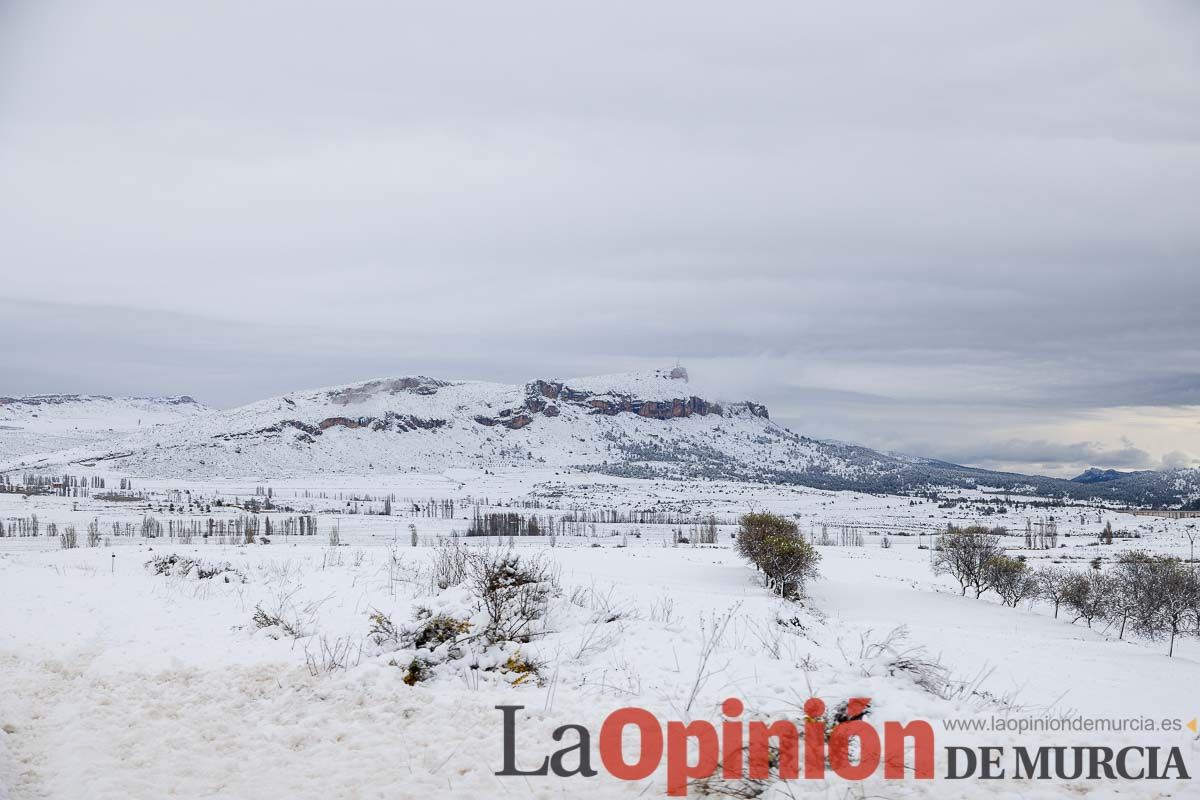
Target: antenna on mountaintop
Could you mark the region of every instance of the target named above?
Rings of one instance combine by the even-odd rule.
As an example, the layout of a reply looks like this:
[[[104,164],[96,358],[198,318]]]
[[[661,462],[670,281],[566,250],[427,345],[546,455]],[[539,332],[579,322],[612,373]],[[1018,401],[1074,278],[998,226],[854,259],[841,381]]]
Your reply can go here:
[[[681,379],[688,383],[688,374],[686,368],[681,365],[679,360],[677,357],[675,367],[670,371],[669,375],[671,379]]]

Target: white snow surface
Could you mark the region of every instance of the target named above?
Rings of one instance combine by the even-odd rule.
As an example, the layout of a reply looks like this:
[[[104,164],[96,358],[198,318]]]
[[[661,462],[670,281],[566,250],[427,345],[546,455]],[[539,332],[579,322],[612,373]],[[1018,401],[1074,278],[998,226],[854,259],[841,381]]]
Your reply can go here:
[[[80,447],[96,446],[135,431],[148,429],[198,417],[213,410],[188,397],[114,397],[99,395],[37,395],[20,397],[0,397],[0,463],[13,460],[37,461],[46,459],[44,454]]]
[[[1036,565],[1107,569],[1119,554],[1139,549],[1187,559],[1196,520],[1139,516],[1085,504],[1043,507],[979,490],[950,489],[937,499],[863,494],[716,479],[704,469],[714,461],[841,472],[870,469],[870,461],[789,433],[740,400],[732,401],[661,371],[558,380],[568,390],[549,398],[541,386],[395,377],[297,392],[218,412],[188,400],[63,396],[0,401],[0,475],[18,479],[27,470],[79,478],[51,494],[0,490],[0,800],[271,798],[654,797],[666,792],[665,769],[634,783],[611,778],[501,777],[501,705],[521,705],[517,761],[531,767],[557,747],[550,734],[560,725],[584,724],[596,738],[605,715],[624,706],[643,706],[662,720],[722,722],[721,701],[741,698],[747,719],[800,721],[804,699],[870,697],[873,720],[927,720],[934,724],[941,775],[946,745],[1177,746],[1195,775],[1200,743],[1188,730],[1034,734],[947,731],[946,720],[1121,718],[1188,721],[1200,714],[1189,692],[1200,680],[1200,643],[1185,637],[1168,659],[1164,643],[1070,621],[1039,600],[1008,609],[990,595],[976,601],[930,569],[929,536],[950,523],[1007,526],[1006,549]],[[1149,798],[1193,796],[1190,781],[886,781],[877,776],[860,785],[836,778],[759,785],[763,798]],[[468,580],[440,585],[432,567],[447,547],[541,562],[553,588],[528,642],[490,642],[480,634],[488,618]],[[819,546],[821,573],[802,602],[774,598],[731,546],[739,515],[762,510],[787,515]],[[374,614],[409,632],[429,613],[447,614],[465,627],[461,645],[428,651],[370,634]],[[534,515],[554,536],[462,538],[476,514]],[[1027,547],[1022,530],[1053,515],[1061,539],[1050,551]],[[618,477],[603,470],[628,463],[669,466],[689,479]],[[195,565],[158,574],[147,565],[167,555],[233,571],[202,579]],[[253,542],[214,531],[249,519],[273,530]],[[293,535],[298,514],[317,520],[317,535]],[[404,679],[415,658],[430,660],[425,674],[412,685]],[[512,658],[539,664],[540,678],[521,678]],[[700,523],[716,523],[717,541],[699,545]],[[709,413],[675,416],[696,397]],[[1110,522],[1119,538],[1103,546],[1097,535]],[[61,548],[70,528],[81,546]],[[281,623],[262,625],[261,610]]]
[[[667,719],[721,721],[720,701],[740,697],[748,719],[799,719],[803,700],[869,697],[877,720],[927,719],[935,725],[941,773],[945,745],[1083,744],[1179,746],[1195,775],[1200,749],[1191,732],[1078,734],[950,733],[940,724],[946,719],[1085,717],[1192,718],[1198,713],[1189,691],[1200,681],[1200,643],[1188,638],[1169,659],[1163,643],[1069,622],[1041,602],[1008,609],[989,596],[975,601],[929,569],[926,535],[950,522],[1004,524],[1015,532],[1047,511],[1010,506],[984,514],[982,502],[942,508],[934,501],[734,483],[631,480],[545,467],[273,480],[138,480],[128,500],[0,493],[0,522],[38,515],[41,535],[0,539],[0,797],[123,800],[177,798],[623,798],[664,796],[665,772],[632,783],[609,778],[497,777],[502,761],[500,704],[521,705],[518,762],[527,769],[556,748],[549,734],[561,724],[584,724],[596,735],[606,714],[630,704]],[[421,606],[478,624],[482,614],[465,585],[439,589],[429,578],[438,543],[466,530],[476,502],[483,511],[533,513],[562,520],[579,512],[644,511],[719,522],[717,544],[699,546],[689,523],[580,523],[560,528],[558,537],[465,540],[471,552],[508,551],[549,564],[559,586],[532,641],[518,645],[473,644],[467,656],[438,663],[427,679],[410,686],[402,678],[414,651],[376,644],[368,634],[369,616],[376,611],[405,626]],[[1190,781],[868,781],[861,785],[833,779],[768,784],[762,797],[1014,798],[1191,797]],[[821,574],[802,603],[774,599],[730,546],[734,521],[749,508],[788,514],[807,536],[860,533],[864,546],[821,545]],[[1054,561],[1079,569],[1136,548],[1186,557],[1188,520],[1163,520],[1080,506],[1054,509],[1063,546],[1052,551],[1025,550],[1019,534],[1004,544],[1036,565]],[[317,536],[272,535],[269,545],[177,535],[193,522],[237,520],[269,490],[276,531],[296,512],[318,517]],[[152,573],[145,563],[168,553],[233,567],[246,582]],[[95,547],[61,550],[46,525],[86,527],[93,519],[103,535]],[[905,659],[941,663],[945,685],[935,692],[898,664]],[[493,669],[517,653],[543,664],[541,684]],[[255,608],[277,610],[297,623],[296,637],[253,624]],[[172,527],[160,539],[111,533],[146,517]],[[1100,546],[1096,534],[1108,523],[1131,538]],[[413,508],[440,500],[454,502],[450,517]],[[322,669],[323,653],[340,648],[342,668]],[[693,540],[672,545],[676,528]],[[336,527],[341,546],[326,540]]]

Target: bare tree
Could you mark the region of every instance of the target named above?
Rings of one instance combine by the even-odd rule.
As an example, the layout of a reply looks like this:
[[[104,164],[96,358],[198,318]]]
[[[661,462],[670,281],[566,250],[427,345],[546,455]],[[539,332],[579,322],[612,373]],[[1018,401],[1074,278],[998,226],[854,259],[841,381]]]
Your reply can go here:
[[[1119,625],[1119,639],[1123,639],[1126,629],[1130,622],[1137,624],[1138,617],[1145,617],[1151,601],[1153,580],[1154,558],[1141,550],[1120,555],[1113,570],[1105,575],[1100,583],[1103,616],[1111,623]]]
[[[1000,537],[1006,530],[1002,528],[989,529],[981,526],[961,528],[950,525],[946,533],[941,537],[934,557],[933,566],[935,574],[949,574],[960,583],[961,593],[965,596],[967,589],[972,588],[977,599],[991,587],[991,580],[993,576],[989,574],[988,564],[993,558],[1004,557],[1004,551],[1000,544]]]
[[[990,586],[1001,598],[1004,604],[1014,608],[1022,601],[1037,596],[1038,585],[1026,563],[1020,559],[1003,556],[998,556],[991,559],[986,566]]]
[[[1093,620],[1100,615],[1103,608],[1102,598],[1098,590],[1102,587],[1098,585],[1097,575],[1084,572],[1079,572],[1071,575],[1067,582],[1064,602],[1076,615],[1073,622],[1084,619],[1090,629]]]
[[[1058,618],[1060,608],[1066,598],[1069,579],[1073,573],[1065,569],[1052,566],[1048,566],[1037,569],[1033,576],[1037,584],[1038,596],[1042,599],[1054,605],[1054,617]]]
[[[1139,594],[1141,600],[1139,612],[1136,621],[1139,631],[1153,638],[1162,635],[1169,636],[1168,656],[1173,656],[1176,639],[1182,633],[1197,631],[1197,624],[1200,619],[1200,581],[1195,572],[1175,559],[1158,557],[1145,563],[1141,575],[1143,587]]]

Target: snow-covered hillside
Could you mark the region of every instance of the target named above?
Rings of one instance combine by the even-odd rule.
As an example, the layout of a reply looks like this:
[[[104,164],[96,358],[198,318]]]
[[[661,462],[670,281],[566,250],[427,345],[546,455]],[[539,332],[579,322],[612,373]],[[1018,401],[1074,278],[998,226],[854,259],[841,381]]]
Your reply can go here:
[[[792,435],[770,421],[765,408],[752,402],[722,402],[698,395],[699,389],[665,371],[564,380],[536,380],[523,385],[441,380],[420,376],[389,378],[287,394],[238,408],[194,417],[174,425],[140,430],[58,454],[54,460],[62,464],[107,462],[106,466],[155,476],[301,475],[325,472],[365,473],[441,469],[453,466],[582,465],[603,470],[633,463],[754,464],[765,456],[777,464],[812,464],[821,461],[820,447]],[[27,459],[5,464],[8,470],[32,465]]]
[[[69,448],[92,446],[135,431],[194,418],[212,410],[187,396],[171,397],[114,397],[101,395],[50,394],[18,397],[0,397],[0,462],[16,460],[30,462],[45,458],[45,454]]]
[[[623,477],[737,480],[878,492],[909,492],[930,487],[991,488],[1053,496],[1096,497],[1133,504],[1176,504],[1200,497],[1200,471],[1129,473],[1095,484],[980,470],[934,460],[884,454],[860,446],[809,439],[774,423],[765,406],[743,398],[730,398],[690,381],[680,369],[568,379],[536,379],[524,384],[440,380],[423,376],[396,377],[290,393],[234,409],[209,412],[187,399],[145,400],[79,399],[47,406],[44,438],[29,434],[0,453],[0,472],[102,465],[114,471],[164,478],[295,477],[333,473],[358,475],[440,471],[449,468],[568,467]],[[26,425],[32,417],[31,406],[23,406]]]

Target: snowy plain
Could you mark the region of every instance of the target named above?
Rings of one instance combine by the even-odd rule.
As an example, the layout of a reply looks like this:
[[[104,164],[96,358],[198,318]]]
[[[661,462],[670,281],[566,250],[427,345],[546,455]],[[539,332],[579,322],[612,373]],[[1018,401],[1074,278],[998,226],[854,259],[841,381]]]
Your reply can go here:
[[[1035,564],[1052,560],[1081,568],[1134,547],[1188,557],[1187,520],[1167,520],[1090,507],[1031,508],[975,492],[953,505],[926,499],[711,481],[642,481],[557,469],[464,470],[286,480],[136,481],[129,498],[0,494],[0,522],[39,516],[40,535],[0,537],[0,743],[0,791],[13,798],[239,798],[626,797],[663,795],[664,770],[636,783],[608,777],[502,777],[502,704],[521,705],[518,763],[527,769],[558,748],[550,733],[561,724],[584,724],[596,735],[606,714],[629,704],[647,708],[664,720],[720,719],[725,697],[745,701],[744,719],[801,719],[803,700],[869,697],[878,720],[930,720],[939,746],[1028,743],[1029,734],[951,732],[942,720],[1073,716],[1192,719],[1198,713],[1188,694],[1200,678],[1200,642],[1185,640],[1170,659],[1164,645],[1072,622],[1039,602],[1008,609],[990,596],[975,600],[929,567],[929,536],[950,522],[1004,524],[1015,534],[1005,544]],[[536,635],[523,645],[471,646],[411,686],[404,681],[411,650],[377,644],[368,631],[373,613],[406,624],[420,607],[468,620],[479,613],[465,588],[434,586],[429,567],[446,546],[514,553],[547,564],[559,588]],[[830,780],[777,782],[758,788],[764,797],[1188,797],[1188,781],[864,781]],[[821,574],[802,603],[775,599],[731,547],[736,518],[752,509],[790,515],[820,546]],[[554,536],[460,538],[477,510],[564,518],[642,512],[645,522],[561,522]],[[276,526],[268,545],[220,536],[186,536],[194,521],[243,518],[248,502],[264,502],[268,490]],[[1192,766],[1200,746],[1187,732],[1047,733],[1043,743],[1180,746]],[[147,562],[171,554],[236,569],[236,580],[154,573]],[[1023,550],[1024,525],[1053,514],[1060,537],[1054,550]],[[294,635],[254,624],[256,609],[278,610],[295,621]],[[319,520],[316,535],[280,534],[284,519],[309,512]],[[528,680],[502,666],[514,654],[541,665],[540,678]],[[895,665],[908,659],[936,664],[936,685]],[[47,524],[77,527],[81,546],[63,550]],[[698,544],[691,519],[718,522],[716,544]],[[163,523],[163,535],[147,539],[137,526],[147,517]],[[1097,536],[1105,523],[1130,536],[1102,546]],[[93,548],[81,540],[93,520],[101,535]]]

